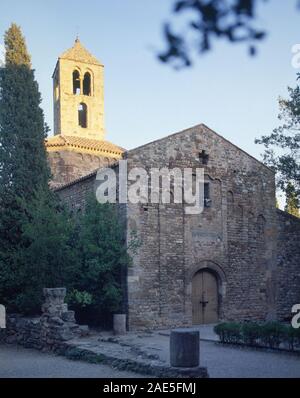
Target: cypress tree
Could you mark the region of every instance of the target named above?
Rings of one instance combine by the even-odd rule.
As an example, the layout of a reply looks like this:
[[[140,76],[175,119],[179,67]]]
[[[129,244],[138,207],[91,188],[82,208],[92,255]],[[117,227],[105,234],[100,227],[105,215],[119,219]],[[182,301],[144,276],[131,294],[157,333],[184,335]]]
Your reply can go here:
[[[43,112],[40,106],[41,98],[34,76],[34,72],[31,68],[30,57],[27,51],[25,40],[18,25],[12,24],[5,34],[4,40],[6,53],[5,60],[5,67],[1,69],[0,78],[1,95],[0,100],[0,170],[1,202],[10,201],[18,197],[29,199],[37,189],[47,190],[50,175],[44,143],[47,131],[45,125]]]
[[[50,171],[48,166],[44,141],[47,130],[45,126],[43,112],[40,106],[41,98],[31,65],[30,56],[27,50],[25,40],[20,29],[16,24],[12,24],[6,32],[4,37],[5,51],[5,65],[0,70],[0,206],[0,301],[8,305],[22,289],[23,281],[20,277],[21,269],[23,267],[22,250],[26,247],[27,243],[22,234],[23,224],[30,216],[27,211],[28,205],[31,201],[35,200],[39,192],[50,196],[49,184]]]
[[[5,34],[4,40],[5,46],[5,61],[6,65],[25,65],[29,68],[31,68],[31,58],[27,50],[25,40],[22,34],[19,26],[14,23],[12,23],[10,27]]]

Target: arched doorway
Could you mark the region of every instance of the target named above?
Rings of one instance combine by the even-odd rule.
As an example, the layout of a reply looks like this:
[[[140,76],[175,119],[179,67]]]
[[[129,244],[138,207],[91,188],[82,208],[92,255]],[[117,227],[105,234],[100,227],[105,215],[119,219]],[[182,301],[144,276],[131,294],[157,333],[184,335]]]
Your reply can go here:
[[[216,277],[213,273],[206,269],[198,271],[193,277],[192,282],[192,316],[193,324],[205,324],[214,323],[218,322],[219,305],[218,290],[218,281]]]

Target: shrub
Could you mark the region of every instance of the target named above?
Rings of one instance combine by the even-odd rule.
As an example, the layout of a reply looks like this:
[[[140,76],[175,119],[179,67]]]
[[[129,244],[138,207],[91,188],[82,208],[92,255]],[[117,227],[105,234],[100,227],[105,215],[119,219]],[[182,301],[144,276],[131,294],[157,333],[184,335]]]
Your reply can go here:
[[[214,328],[215,333],[218,335],[221,343],[230,343],[235,344],[240,343],[251,346],[259,346],[273,348],[278,348],[282,344],[288,345],[289,349],[294,351],[295,347],[300,347],[300,328],[296,329],[289,325],[285,325],[279,322],[272,321],[272,322],[259,323],[255,322],[245,322],[241,324],[233,322],[226,322],[218,324]]]
[[[221,342],[224,343],[225,341],[225,335],[226,323],[221,323],[215,326],[214,327],[214,332],[218,335]]]
[[[290,350],[294,350],[295,348],[300,346],[300,328],[296,329],[291,326],[286,326],[284,336],[284,338],[287,343]]]
[[[226,343],[239,343],[241,340],[241,325],[238,323],[232,322],[228,322],[226,323],[222,323],[218,325],[217,324],[214,328],[215,333],[219,336],[221,342]]]
[[[264,345],[269,347],[272,348],[278,348],[281,343],[284,339],[285,335],[285,326],[278,322],[268,322],[264,323],[261,327],[261,339]]]
[[[243,343],[248,344],[246,345],[254,346],[258,344],[258,340],[261,336],[261,327],[258,323],[254,322],[246,322],[242,324],[242,333]]]
[[[79,306],[83,308],[84,308],[89,305],[92,304],[92,295],[89,293],[85,291],[79,291],[76,289],[74,289],[69,292],[68,291],[67,299],[66,299],[69,305],[70,304],[72,306]]]

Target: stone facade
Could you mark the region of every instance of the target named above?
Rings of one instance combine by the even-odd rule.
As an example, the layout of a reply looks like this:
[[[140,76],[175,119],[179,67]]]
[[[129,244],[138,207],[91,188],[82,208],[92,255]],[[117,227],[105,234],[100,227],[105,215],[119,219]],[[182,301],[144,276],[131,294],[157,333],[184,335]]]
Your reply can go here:
[[[129,328],[168,327],[192,324],[192,280],[195,273],[200,270],[208,270],[218,278],[218,318],[231,320],[275,318],[275,304],[273,296],[274,276],[274,268],[276,253],[276,223],[274,174],[270,169],[203,125],[201,125],[127,152],[129,167],[142,166],[148,168],[154,167],[205,168],[205,180],[209,185],[211,204],[199,215],[186,215],[183,205],[173,204],[166,204],[144,206],[128,204],[128,235],[132,228],[136,228],[144,245],[134,259],[134,266],[129,269],[128,282]],[[209,155],[207,164],[203,164],[198,155],[204,151]]]
[[[132,230],[137,232],[142,244],[128,272],[127,287],[128,329],[148,329],[191,325],[193,321],[192,310],[192,283],[194,275],[200,271],[208,271],[216,277],[218,293],[218,320],[247,320],[284,319],[290,315],[291,305],[300,302],[298,281],[300,273],[299,251],[300,221],[294,218],[286,220],[286,216],[275,209],[275,184],[274,173],[264,165],[217,134],[204,125],[200,125],[124,153],[130,170],[134,167],[153,168],[205,168],[205,183],[209,186],[209,206],[204,208],[203,214],[189,215],[181,204],[129,204],[122,208],[127,221],[126,233],[129,241]],[[94,189],[95,174],[58,190],[59,196],[72,207],[84,207],[85,193]],[[203,150],[208,157],[203,163]],[[284,299],[288,293],[289,300]]]

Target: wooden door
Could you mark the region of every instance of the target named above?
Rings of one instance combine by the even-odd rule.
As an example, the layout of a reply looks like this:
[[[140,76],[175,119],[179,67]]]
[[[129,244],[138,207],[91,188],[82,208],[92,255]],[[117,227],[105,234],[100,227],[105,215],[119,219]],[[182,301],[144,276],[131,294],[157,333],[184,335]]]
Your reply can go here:
[[[218,320],[218,285],[216,277],[212,273],[205,271],[198,271],[194,276],[192,282],[192,308],[193,324],[203,324],[216,323]]]

